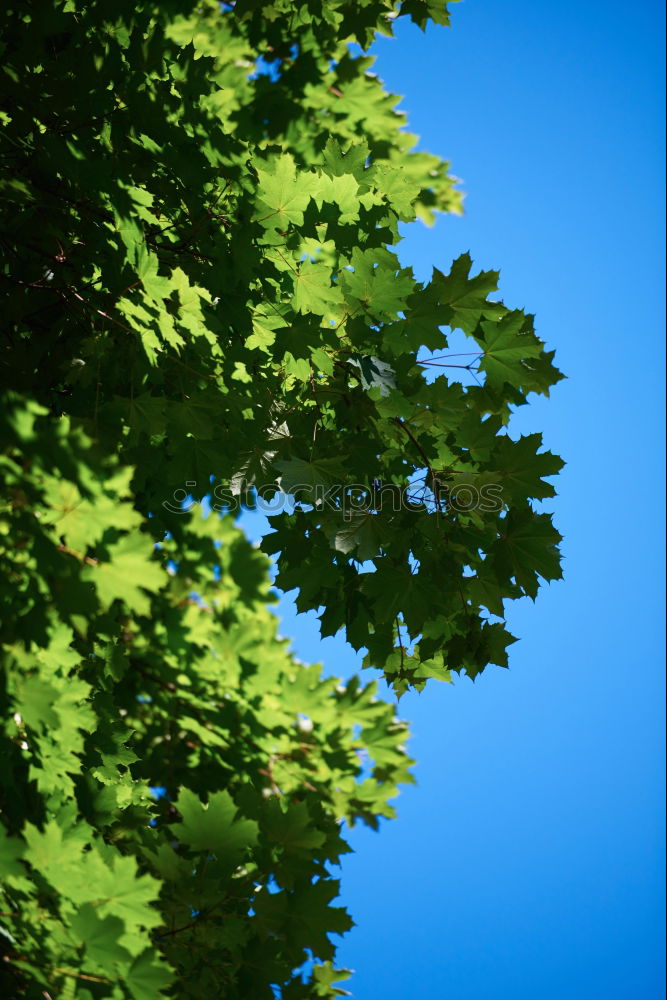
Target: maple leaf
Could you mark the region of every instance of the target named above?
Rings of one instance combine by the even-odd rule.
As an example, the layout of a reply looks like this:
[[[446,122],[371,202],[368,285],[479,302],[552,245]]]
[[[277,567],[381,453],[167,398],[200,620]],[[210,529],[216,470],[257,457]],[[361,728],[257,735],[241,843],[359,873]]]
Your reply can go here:
[[[257,209],[260,216],[259,222],[269,228],[283,229],[292,224],[299,225],[303,223],[303,214],[313,194],[318,191],[319,186],[317,176],[313,173],[297,172],[293,157],[288,153],[284,153],[270,161],[265,167],[257,167],[257,173],[259,184],[257,194]]]
[[[528,506],[508,512],[500,538],[493,548],[491,555],[493,564],[502,574],[515,579],[529,597],[535,598],[538,590],[538,576],[548,581],[558,580],[562,578],[558,548],[561,536],[554,528],[548,513],[537,514]]]
[[[354,304],[355,308],[360,308],[378,318],[393,318],[405,308],[406,299],[414,287],[413,280],[406,274],[397,274],[397,261],[389,254],[362,252],[355,248],[351,257],[352,270],[343,270],[340,275],[340,283],[347,300]]]
[[[25,869],[18,863],[24,852],[24,846],[18,838],[11,837],[7,835],[1,823],[0,825],[0,870],[4,879],[15,877],[22,878],[25,874]]]
[[[172,825],[173,834],[194,850],[214,850],[231,868],[238,862],[246,848],[250,847],[257,839],[257,825],[255,821],[238,818],[238,809],[228,793],[224,791],[212,794],[206,806],[189,789],[183,789],[176,803],[176,807],[182,816],[182,822]]]
[[[296,311],[300,313],[313,313],[320,316],[327,316],[336,310],[343,300],[341,290],[331,282],[331,271],[326,265],[307,260],[303,262],[294,276],[294,306]]]
[[[344,152],[339,142],[335,137],[329,136],[323,152],[323,158],[326,170],[334,177],[346,175],[351,175],[358,181],[363,179],[370,153],[369,145],[365,140],[351,143]]]
[[[453,262],[449,274],[445,275],[434,267],[431,284],[439,304],[448,305],[450,312],[447,324],[453,328],[459,328],[471,335],[475,330],[482,315],[502,316],[506,311],[501,303],[490,301],[488,297],[498,289],[499,273],[495,271],[481,272],[473,278],[469,276],[473,261],[468,253],[464,253]]]
[[[70,929],[83,944],[86,951],[86,957],[94,966],[96,970],[110,974],[114,973],[117,962],[127,962],[132,960],[131,956],[119,942],[125,930],[125,923],[117,916],[111,915],[101,918],[93,904],[87,903],[70,918]]]
[[[153,949],[146,949],[134,962],[128,971],[126,982],[134,1000],[152,1000],[171,984],[174,975]]]
[[[45,484],[48,506],[42,513],[42,523],[53,525],[69,547],[80,553],[99,542],[111,522],[118,529],[130,530],[139,527],[143,521],[141,515],[133,509],[130,503],[122,501],[119,495],[112,490],[97,488],[93,501],[84,497],[75,483],[53,479]],[[130,475],[128,470],[124,485],[128,493]]]
[[[94,566],[86,565],[82,572],[84,578],[94,583],[103,606],[108,608],[116,599],[127,600],[138,614],[147,615],[150,609],[150,600],[146,592],[155,593],[165,584],[165,575],[161,565],[151,559],[155,545],[146,537],[137,533],[132,533],[125,536],[109,548],[109,558]]]
[[[385,538],[374,513],[357,513],[351,514],[348,522],[340,525],[339,518],[332,522],[327,532],[332,538],[332,547],[345,554],[355,553],[355,558],[361,561],[367,560],[378,554]]]
[[[348,224],[353,222],[359,218],[360,201],[359,196],[359,185],[353,174],[345,173],[330,177],[325,174],[321,177],[313,198],[320,210],[325,202],[335,205],[339,211],[339,223]]]
[[[489,476],[498,480],[506,491],[511,490],[513,497],[519,501],[531,498],[541,500],[555,495],[554,487],[542,478],[556,476],[563,467],[564,461],[550,452],[538,452],[542,445],[542,435],[536,433],[520,437],[518,441],[513,441],[506,434],[497,438],[491,460],[502,471]]]
[[[323,458],[312,462],[307,462],[297,458],[274,462],[281,475],[281,488],[288,493],[296,493],[300,486],[312,491],[305,496],[315,497],[317,488],[326,488],[344,483],[346,478],[345,468],[340,460]]]
[[[268,837],[288,851],[305,851],[314,849],[322,846],[326,839],[325,835],[314,826],[307,807],[305,803],[297,803],[290,805],[282,805],[277,798],[272,798],[267,802],[266,815],[266,829]]]
[[[276,331],[285,328],[286,322],[280,315],[270,314],[261,309],[257,309],[253,315],[252,323],[253,331],[246,341],[246,348],[251,349],[255,348],[271,355],[271,348],[276,338]]]
[[[484,348],[484,353],[479,366],[479,370],[485,372],[489,386],[501,385],[505,382],[518,387],[522,385],[525,377],[524,361],[539,358],[542,352],[542,343],[533,335],[530,320],[519,310],[507,314],[498,322],[482,321],[480,325],[483,332],[483,338],[480,342]]]

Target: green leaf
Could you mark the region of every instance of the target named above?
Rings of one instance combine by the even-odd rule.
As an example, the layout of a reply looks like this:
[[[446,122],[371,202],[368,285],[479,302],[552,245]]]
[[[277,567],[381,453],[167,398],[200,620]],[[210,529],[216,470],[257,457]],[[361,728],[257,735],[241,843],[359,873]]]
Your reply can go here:
[[[386,539],[376,514],[351,512],[348,520],[341,523],[340,515],[334,515],[335,522],[331,523],[327,531],[332,539],[332,547],[345,554],[354,553],[354,557],[360,561],[368,560],[379,554],[381,548]]]
[[[437,24],[447,26],[450,22],[450,17],[448,9],[448,3],[443,0],[403,0],[401,11],[402,14],[409,14],[414,22],[424,31],[430,18]],[[457,2],[457,0],[448,0],[449,3],[453,2]]]
[[[57,727],[59,723],[59,717],[53,706],[58,696],[57,688],[36,675],[17,681],[17,704],[20,708],[20,713],[28,726],[36,730],[42,729],[46,730]]]
[[[63,536],[68,546],[81,553],[85,553],[88,547],[98,543],[111,522],[117,530],[138,528],[142,522],[141,515],[136,512],[128,502],[124,502],[121,498],[129,493],[131,473],[128,469],[122,481],[106,483],[106,488],[96,487],[94,501],[84,498],[76,485],[66,480],[48,480],[46,494],[49,506],[42,515],[42,522],[54,525],[59,535]]]
[[[313,503],[317,497],[317,488],[327,488],[342,485],[346,480],[346,472],[341,460],[324,458],[309,462],[296,458],[273,463],[280,473],[281,481],[281,488],[287,493],[291,493],[298,496],[300,489],[304,490],[302,498],[306,503]]]
[[[237,807],[229,794],[225,791],[212,793],[207,804],[202,803],[197,796],[187,789],[183,788],[175,805],[182,817],[182,822],[171,826],[176,837],[194,850],[202,851],[207,850],[214,851],[229,867],[234,867],[240,860],[245,851],[257,841],[257,824],[253,820],[239,819]]]
[[[524,384],[525,373],[523,364],[526,360],[538,358],[542,351],[542,345],[533,334],[531,321],[520,310],[506,314],[499,322],[481,321],[481,327],[484,333],[484,339],[479,341],[485,349],[478,369],[487,374],[487,383],[492,386],[500,386],[505,382],[518,387]]]
[[[322,176],[313,197],[316,204],[320,210],[325,202],[333,204],[338,208],[340,214],[339,219],[340,224],[350,224],[359,218],[360,201],[359,196],[359,185],[353,174],[340,174],[332,177]]]
[[[125,925],[119,917],[111,915],[101,918],[93,905],[87,903],[70,918],[70,929],[84,945],[87,959],[95,966],[97,971],[101,971],[113,977],[116,973],[116,963],[129,963],[132,959],[128,951],[119,943],[125,931]]]
[[[294,277],[294,307],[296,312],[306,314],[311,313],[324,317],[336,311],[337,307],[342,303],[341,289],[331,283],[331,271],[326,265],[306,260],[300,266]]]
[[[256,348],[270,355],[272,346],[276,338],[276,331],[283,328],[287,325],[281,316],[274,314],[268,314],[259,308],[253,315],[252,323],[253,331],[246,341],[246,348],[251,349]]]
[[[503,575],[515,579],[528,595],[533,598],[537,595],[539,575],[547,581],[562,579],[558,547],[561,536],[554,528],[549,514],[537,514],[527,507],[509,513],[504,522],[502,533],[493,550],[493,563]]]
[[[414,280],[406,274],[397,273],[398,269],[397,263],[390,254],[377,251],[364,253],[355,248],[350,261],[353,270],[343,270],[340,275],[340,283],[346,298],[353,306],[355,310],[362,310],[379,319],[392,319],[405,308],[407,298],[414,288]]]
[[[14,837],[8,836],[2,824],[0,824],[0,872],[2,875],[2,880],[12,877],[21,877],[25,875],[25,870],[19,862],[24,852],[24,847],[21,841]]]
[[[94,566],[85,566],[83,572],[84,578],[94,583],[103,607],[108,608],[117,599],[122,599],[136,614],[147,615],[150,609],[150,600],[146,593],[155,593],[165,584],[165,575],[160,565],[151,558],[155,548],[150,539],[137,533],[131,533],[109,548],[109,559]]]
[[[311,173],[297,172],[292,154],[285,153],[268,161],[266,166],[257,168],[258,185],[257,194],[257,206],[258,222],[268,228],[284,229],[291,224],[299,225],[303,224],[303,214],[312,196],[318,189],[319,183],[315,174]]]
[[[350,970],[344,969],[335,969],[330,961],[313,968],[313,980],[316,985],[316,995],[325,997],[334,996],[351,996],[350,992],[334,988],[336,983],[350,979],[352,974]]]
[[[459,328],[471,335],[475,330],[483,314],[499,318],[507,311],[501,303],[490,301],[488,296],[496,292],[498,285],[499,273],[495,271],[481,272],[473,278],[469,276],[473,261],[468,253],[464,253],[455,260],[448,275],[444,275],[434,267],[432,285],[436,288],[439,302],[448,306],[452,310],[447,324],[453,328]]]
[[[153,949],[146,949],[135,961],[129,970],[127,976],[126,984],[134,1000],[156,1000],[172,984],[173,974]]]
[[[491,461],[500,471],[495,477],[502,485],[504,490],[510,490],[513,497],[519,501],[531,498],[541,500],[556,495],[552,485],[544,481],[544,477],[553,477],[563,468],[564,462],[550,452],[538,452],[542,445],[542,434],[523,435],[516,443],[507,436],[498,437]]]
[[[312,825],[312,821],[306,803],[297,803],[292,805],[280,803],[278,799],[274,798],[267,803],[267,810],[266,829],[269,839],[277,843],[287,851],[308,851],[322,846],[326,839],[325,834]]]

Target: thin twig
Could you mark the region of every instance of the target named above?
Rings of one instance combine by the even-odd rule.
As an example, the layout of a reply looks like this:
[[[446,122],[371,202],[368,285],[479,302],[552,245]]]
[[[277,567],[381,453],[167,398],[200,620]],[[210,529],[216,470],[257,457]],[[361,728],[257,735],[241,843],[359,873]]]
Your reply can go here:
[[[82,554],[60,543],[57,547],[58,550],[74,557],[80,561],[85,563],[88,565],[97,566],[99,565],[98,560],[95,559]]]

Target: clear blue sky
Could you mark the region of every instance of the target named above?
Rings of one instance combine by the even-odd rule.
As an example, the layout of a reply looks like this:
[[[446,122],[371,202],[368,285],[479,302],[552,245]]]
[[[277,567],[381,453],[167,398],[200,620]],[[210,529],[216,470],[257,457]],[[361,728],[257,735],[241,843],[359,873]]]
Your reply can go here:
[[[537,331],[553,348],[569,380],[516,417],[515,431],[543,430],[547,446],[568,460],[553,507],[565,544],[565,580],[512,610],[509,627],[523,639],[511,649],[512,670],[490,669],[475,682],[435,685],[400,701],[400,714],[412,724],[417,783],[397,800],[399,818],[379,832],[352,831],[355,853],[342,865],[343,897],[358,925],[339,950],[341,963],[357,970],[351,985],[356,1000],[647,1000],[663,996],[663,631],[662,238],[663,202],[662,9],[650,0],[557,4],[528,0],[454,3],[452,29],[400,27],[397,40],[378,42],[376,71],[403,102],[422,148],[449,158],[467,193],[464,219],[441,219],[432,231],[418,224],[408,229],[399,256],[423,278],[467,249],[481,268],[501,268],[503,299],[537,314]],[[297,616],[284,598],[282,630],[302,658],[325,663],[329,673],[350,674],[358,661],[342,640],[320,641],[313,619]]]

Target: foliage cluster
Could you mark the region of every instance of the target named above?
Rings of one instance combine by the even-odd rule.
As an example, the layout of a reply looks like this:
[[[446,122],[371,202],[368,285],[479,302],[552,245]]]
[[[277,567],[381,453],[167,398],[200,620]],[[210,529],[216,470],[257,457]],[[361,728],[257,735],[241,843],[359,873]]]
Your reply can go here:
[[[378,31],[390,35],[396,17],[448,24],[444,0],[239,0],[235,2],[59,0],[46,4],[9,0],[0,15],[2,276],[5,293],[0,385],[2,734],[0,988],[6,996],[57,1000],[335,997],[341,994],[330,935],[350,928],[331,869],[347,849],[340,822],[379,824],[400,784],[410,780],[404,725],[368,684],[334,681],[294,659],[276,633],[266,556],[277,554],[279,587],[298,590],[298,607],[319,611],[324,636],[341,630],[400,693],[463,669],[473,678],[489,663],[507,666],[504,604],[560,576],[557,531],[532,504],[555,494],[547,479],[562,466],[535,434],[515,440],[507,432],[512,410],[561,378],[528,316],[496,300],[497,273],[474,274],[467,254],[423,285],[395,256],[400,224],[460,210],[461,199],[445,162],[420,151],[365,52]],[[191,515],[167,502],[179,488],[198,497],[297,493],[303,485],[327,491],[328,505],[296,503],[256,551],[227,517]],[[447,352],[447,328],[468,334],[479,362],[473,383],[423,376],[423,352]],[[452,488],[458,482],[502,489],[499,508],[453,505]],[[367,486],[373,504],[352,504],[349,483]],[[383,499],[407,488],[410,500],[397,506]]]

